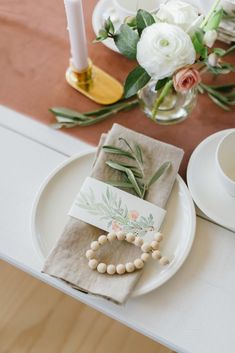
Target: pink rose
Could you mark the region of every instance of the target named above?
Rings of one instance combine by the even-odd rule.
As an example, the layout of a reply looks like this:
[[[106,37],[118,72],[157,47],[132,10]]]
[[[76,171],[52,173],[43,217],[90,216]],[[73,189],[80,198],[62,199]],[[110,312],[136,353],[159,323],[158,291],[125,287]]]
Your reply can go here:
[[[133,220],[137,220],[139,216],[139,213],[137,211],[133,210],[129,212],[129,219]]]
[[[174,87],[177,92],[186,92],[192,88],[196,86],[201,82],[201,78],[200,74],[196,69],[190,68],[180,69],[174,76],[173,79]]]

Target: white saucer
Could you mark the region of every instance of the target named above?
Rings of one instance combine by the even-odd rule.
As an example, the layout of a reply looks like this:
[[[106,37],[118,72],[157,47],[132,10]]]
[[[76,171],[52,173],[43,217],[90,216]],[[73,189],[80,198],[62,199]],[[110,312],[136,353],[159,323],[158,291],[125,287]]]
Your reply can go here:
[[[108,0],[101,0],[99,1],[98,1],[94,9],[92,17],[92,23],[93,29],[97,37],[99,32],[99,31],[103,26],[105,19],[106,19],[110,16],[112,20],[112,15],[114,15],[115,16],[117,21],[115,22],[114,23],[115,29],[119,28],[121,24],[121,20],[118,20],[115,9],[112,4],[112,1]],[[102,41],[103,44],[110,49],[115,52],[120,53],[112,39],[109,38],[104,41]]]
[[[58,167],[45,181],[39,191],[34,204],[32,216],[32,224],[33,240],[37,251],[42,258],[46,258],[60,236],[67,221],[67,213],[86,177],[90,174],[95,154],[94,150],[93,152],[77,155],[67,160]],[[165,235],[165,239],[162,244],[162,253],[172,261],[169,266],[163,267],[159,266],[154,260],[149,261],[145,267],[143,274],[134,291],[132,296],[137,296],[149,292],[163,284],[173,276],[182,265],[189,253],[194,239],[196,218],[194,205],[188,189],[179,175],[178,175],[167,206],[167,215],[162,230]]]
[[[191,157],[188,165],[187,174],[187,180],[189,189],[196,204],[206,216],[218,224],[227,228],[235,232],[235,199],[227,193],[220,181],[216,169],[215,154],[219,141],[230,131],[234,131],[235,129],[230,129],[221,131],[210,136],[206,139],[196,148]]]

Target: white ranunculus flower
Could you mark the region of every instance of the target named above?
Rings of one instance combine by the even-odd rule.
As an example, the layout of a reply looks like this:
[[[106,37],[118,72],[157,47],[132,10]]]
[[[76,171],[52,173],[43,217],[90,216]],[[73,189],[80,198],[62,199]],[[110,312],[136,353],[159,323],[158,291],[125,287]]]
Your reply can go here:
[[[196,22],[199,16],[198,10],[195,7],[188,3],[178,0],[170,0],[165,4],[161,4],[158,12],[157,13],[157,18],[164,22],[166,22],[170,24],[174,24],[180,26],[183,30],[187,31],[191,27],[192,23]]]
[[[157,80],[170,76],[177,70],[187,65],[190,65],[194,63],[196,58],[196,53],[189,35],[186,33],[178,26],[165,23],[156,23],[143,30],[142,34],[137,46],[137,60],[141,66],[145,69],[150,76]]]

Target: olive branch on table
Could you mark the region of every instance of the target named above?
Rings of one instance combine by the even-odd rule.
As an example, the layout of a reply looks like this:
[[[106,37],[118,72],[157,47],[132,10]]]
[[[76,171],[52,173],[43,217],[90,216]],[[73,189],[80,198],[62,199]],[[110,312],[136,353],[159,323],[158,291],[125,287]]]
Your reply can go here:
[[[141,199],[145,198],[146,193],[149,189],[166,171],[171,165],[171,161],[165,161],[149,179],[145,176],[144,165],[144,159],[142,150],[139,144],[135,144],[132,147],[123,137],[118,140],[123,142],[127,149],[125,149],[118,147],[106,145],[102,147],[105,152],[125,157],[131,160],[133,164],[127,164],[111,160],[107,160],[106,163],[109,167],[120,172],[123,178],[123,181],[106,181],[106,183],[119,188],[132,189]]]

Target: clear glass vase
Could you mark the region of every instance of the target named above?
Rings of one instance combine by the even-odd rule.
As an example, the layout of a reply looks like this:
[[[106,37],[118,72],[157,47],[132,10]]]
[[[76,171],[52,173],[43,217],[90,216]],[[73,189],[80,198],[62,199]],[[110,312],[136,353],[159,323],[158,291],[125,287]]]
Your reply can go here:
[[[195,107],[197,102],[197,89],[194,88],[185,93],[176,92],[173,87],[165,98],[162,104],[159,106],[158,111],[155,117],[153,117],[153,112],[154,104],[156,100],[159,96],[160,92],[155,90],[156,82],[155,80],[151,80],[147,85],[138,92],[138,96],[141,108],[146,115],[157,123],[162,124],[172,124],[180,122],[186,119],[190,114]]]

